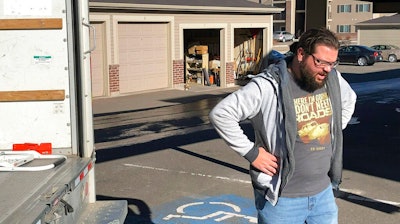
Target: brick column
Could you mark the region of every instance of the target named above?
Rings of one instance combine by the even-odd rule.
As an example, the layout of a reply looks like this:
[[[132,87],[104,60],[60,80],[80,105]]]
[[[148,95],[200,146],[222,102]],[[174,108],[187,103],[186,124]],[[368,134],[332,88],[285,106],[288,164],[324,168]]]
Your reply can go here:
[[[118,94],[120,90],[119,75],[119,65],[115,64],[117,65],[110,65],[109,68],[109,88],[111,95],[116,94]]]
[[[174,60],[173,63],[173,85],[177,85],[184,84],[184,77],[185,73],[184,68],[184,60],[182,59],[178,60]]]
[[[236,62],[227,62],[226,65],[226,82],[227,86],[233,85],[235,84],[234,69],[234,63]]]

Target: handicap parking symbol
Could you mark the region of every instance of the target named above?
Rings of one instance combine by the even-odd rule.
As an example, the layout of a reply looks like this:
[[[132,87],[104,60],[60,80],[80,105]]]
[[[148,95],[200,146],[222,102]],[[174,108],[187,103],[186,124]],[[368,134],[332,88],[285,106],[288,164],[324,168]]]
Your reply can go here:
[[[222,195],[218,196],[201,198],[184,198],[162,206],[154,211],[153,215],[158,216],[153,218],[155,223],[172,223],[176,224],[183,223],[191,224],[204,223],[204,224],[211,223],[222,223],[220,224],[229,223],[257,223],[257,217],[253,199],[242,198],[234,195]]]

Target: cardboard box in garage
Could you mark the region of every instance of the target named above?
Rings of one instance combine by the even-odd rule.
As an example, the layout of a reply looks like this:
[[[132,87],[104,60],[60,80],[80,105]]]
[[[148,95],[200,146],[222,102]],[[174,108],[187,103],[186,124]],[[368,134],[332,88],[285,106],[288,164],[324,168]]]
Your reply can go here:
[[[191,47],[188,50],[188,54],[204,54],[208,53],[208,46],[206,45],[195,45]]]

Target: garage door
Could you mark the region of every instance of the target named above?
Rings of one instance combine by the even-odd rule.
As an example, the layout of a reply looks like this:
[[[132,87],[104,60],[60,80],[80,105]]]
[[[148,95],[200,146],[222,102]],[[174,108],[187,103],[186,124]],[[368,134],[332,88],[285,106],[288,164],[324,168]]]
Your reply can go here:
[[[168,63],[167,58],[168,46],[167,41],[168,37],[167,32],[167,23],[120,23],[118,26],[119,50],[119,60],[120,68],[119,72],[120,88],[120,93],[127,93],[164,88],[168,87]]]
[[[359,32],[360,38],[360,44],[370,46],[377,44],[391,44],[400,46],[400,40],[399,38],[400,34],[400,30],[396,29],[387,29],[365,30],[361,30],[360,28]]]
[[[92,96],[94,97],[105,96],[107,93],[107,86],[106,88],[107,80],[107,68],[105,68],[105,59],[106,53],[104,45],[105,41],[104,34],[104,23],[91,23],[95,27],[96,33],[95,39],[96,43],[96,49],[91,53],[91,65],[92,87]],[[95,43],[91,43],[91,47],[92,45]],[[90,40],[92,40],[92,36],[91,38]]]

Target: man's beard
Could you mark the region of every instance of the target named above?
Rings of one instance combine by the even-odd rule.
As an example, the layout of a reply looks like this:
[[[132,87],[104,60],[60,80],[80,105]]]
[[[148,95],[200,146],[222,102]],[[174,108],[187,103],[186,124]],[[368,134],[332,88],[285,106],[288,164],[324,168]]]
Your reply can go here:
[[[308,92],[313,92],[318,89],[322,88],[325,84],[328,78],[328,75],[323,79],[321,83],[318,83],[315,78],[314,74],[307,69],[304,63],[300,63],[300,76],[298,77],[296,77],[296,83],[304,90]]]

